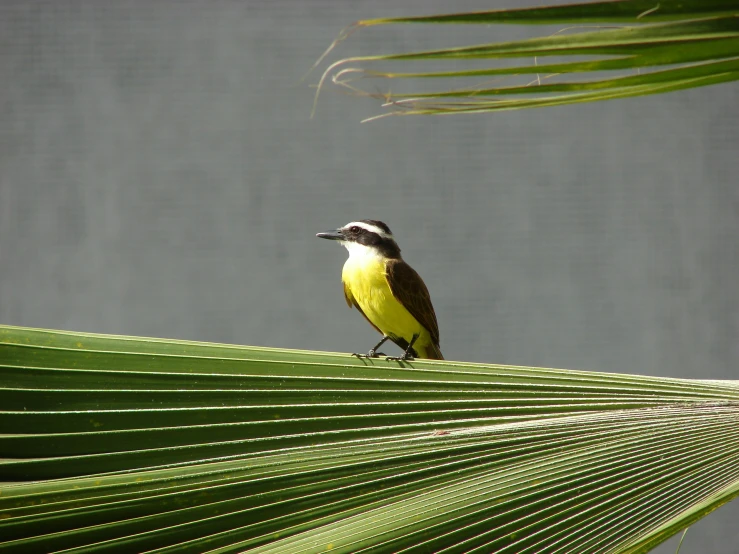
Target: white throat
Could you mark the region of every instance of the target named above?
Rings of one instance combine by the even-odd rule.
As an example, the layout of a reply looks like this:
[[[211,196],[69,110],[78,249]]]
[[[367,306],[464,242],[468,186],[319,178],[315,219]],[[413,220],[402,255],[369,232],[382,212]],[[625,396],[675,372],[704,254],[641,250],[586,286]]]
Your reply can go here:
[[[384,257],[379,250],[373,247],[354,242],[344,241],[339,242],[348,250],[351,261],[361,263],[367,261],[383,260]]]

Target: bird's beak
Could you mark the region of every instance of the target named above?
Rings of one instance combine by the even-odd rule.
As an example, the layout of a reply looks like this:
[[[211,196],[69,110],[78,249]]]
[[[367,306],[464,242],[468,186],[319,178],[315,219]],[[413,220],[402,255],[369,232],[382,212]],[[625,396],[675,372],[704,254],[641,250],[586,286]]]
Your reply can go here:
[[[317,237],[332,240],[344,240],[344,236],[340,229],[336,230],[318,233],[316,235]]]

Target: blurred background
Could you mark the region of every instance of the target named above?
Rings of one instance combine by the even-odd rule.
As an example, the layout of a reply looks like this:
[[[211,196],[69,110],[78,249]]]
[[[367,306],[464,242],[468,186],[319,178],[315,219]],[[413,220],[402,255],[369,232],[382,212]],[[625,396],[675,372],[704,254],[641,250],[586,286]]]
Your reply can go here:
[[[377,102],[328,89],[320,95],[316,117],[309,119],[320,70],[301,83],[300,79],[343,27],[359,19],[521,6],[523,1],[424,1],[84,0],[4,1],[0,5],[0,318],[1,324],[331,351],[367,351],[379,338],[358,313],[345,307],[339,276],[347,252],[314,236],[358,218],[381,219],[390,225],[408,262],[425,278],[438,314],[442,349],[447,359],[713,379],[736,379],[739,359],[739,187],[739,84],[729,84],[667,95],[568,107],[455,117],[392,117],[360,125],[362,119],[382,112]],[[541,28],[400,26],[357,31],[331,58],[513,39],[547,32]],[[701,521],[689,531],[681,552],[725,553],[739,544],[736,503]],[[656,551],[675,552],[677,538]]]

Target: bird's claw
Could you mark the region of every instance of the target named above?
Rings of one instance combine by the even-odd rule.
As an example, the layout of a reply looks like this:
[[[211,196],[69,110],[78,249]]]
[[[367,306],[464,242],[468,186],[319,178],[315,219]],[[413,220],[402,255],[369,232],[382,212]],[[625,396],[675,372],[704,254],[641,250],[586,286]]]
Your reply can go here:
[[[412,361],[415,359],[412,355],[408,354],[406,354],[402,356],[388,356],[386,357],[386,361]]]
[[[361,359],[365,358],[368,359],[373,358],[377,358],[383,356],[385,356],[385,354],[381,352],[375,352],[374,350],[370,350],[367,354],[355,353],[351,355]]]

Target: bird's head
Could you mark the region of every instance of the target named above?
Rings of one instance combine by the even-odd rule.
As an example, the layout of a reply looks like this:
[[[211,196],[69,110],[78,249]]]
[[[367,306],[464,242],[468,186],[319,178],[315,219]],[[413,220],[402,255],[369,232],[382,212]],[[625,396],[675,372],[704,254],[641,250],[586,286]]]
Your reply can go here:
[[[363,257],[370,256],[389,258],[400,258],[400,250],[388,226],[383,222],[376,220],[361,220],[351,222],[333,231],[317,233],[317,237],[337,241],[348,249],[350,256],[359,255]]]

